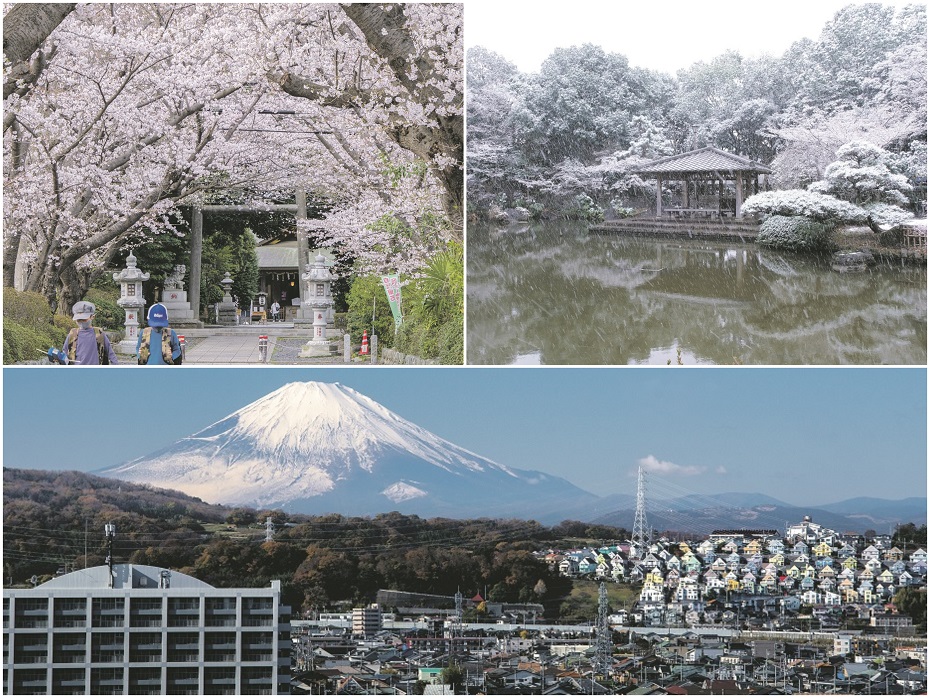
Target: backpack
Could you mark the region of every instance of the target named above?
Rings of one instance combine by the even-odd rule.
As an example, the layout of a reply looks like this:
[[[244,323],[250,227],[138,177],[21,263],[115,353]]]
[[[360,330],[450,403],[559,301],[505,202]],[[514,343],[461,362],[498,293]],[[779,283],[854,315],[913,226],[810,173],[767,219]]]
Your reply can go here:
[[[102,329],[93,326],[98,350],[99,365],[109,365],[109,355],[105,345],[105,335]],[[68,349],[67,355],[68,359],[68,364],[71,365],[75,363],[76,355],[76,345],[80,328],[72,328],[69,332],[67,339]]]
[[[162,358],[165,364],[170,365],[177,365],[181,363],[180,355],[176,361],[172,358],[171,331],[170,327],[164,327],[161,336],[161,346]],[[138,361],[139,365],[146,365],[150,356],[151,346],[151,338],[152,328],[148,327],[143,330],[142,337],[142,341],[139,348]]]

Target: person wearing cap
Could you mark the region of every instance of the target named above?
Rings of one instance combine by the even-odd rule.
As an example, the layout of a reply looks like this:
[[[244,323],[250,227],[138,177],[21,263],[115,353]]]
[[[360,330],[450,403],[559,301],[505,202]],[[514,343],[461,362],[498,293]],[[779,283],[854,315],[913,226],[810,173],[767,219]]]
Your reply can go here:
[[[151,306],[148,312],[147,319],[148,326],[140,333],[137,345],[138,364],[143,365],[177,365],[181,363],[181,348],[177,335],[168,325],[168,314],[167,309],[162,303],[156,303]]]
[[[67,357],[68,365],[98,365],[117,364],[118,360],[107,336],[102,329],[93,326],[96,308],[92,302],[80,301],[73,305],[72,311],[73,318],[79,327],[70,329],[62,349],[62,354]]]

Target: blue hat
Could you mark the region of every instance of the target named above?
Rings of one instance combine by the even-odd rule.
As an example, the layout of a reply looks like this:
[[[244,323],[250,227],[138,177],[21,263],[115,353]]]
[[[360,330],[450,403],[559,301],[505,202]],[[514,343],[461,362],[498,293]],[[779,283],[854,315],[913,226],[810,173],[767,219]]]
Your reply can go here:
[[[147,322],[150,327],[164,327],[168,326],[168,314],[167,309],[163,304],[157,303],[151,306],[148,312],[147,318]]]

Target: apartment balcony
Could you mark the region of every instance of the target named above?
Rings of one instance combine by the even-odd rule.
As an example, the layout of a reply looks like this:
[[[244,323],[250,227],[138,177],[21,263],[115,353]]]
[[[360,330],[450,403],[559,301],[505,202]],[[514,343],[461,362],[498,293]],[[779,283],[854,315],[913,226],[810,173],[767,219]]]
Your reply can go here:
[[[251,653],[243,652],[241,658],[241,662],[271,662],[273,659],[273,654],[269,652],[267,653]]]
[[[204,660],[206,662],[224,662],[226,663],[235,662],[236,657],[235,652],[208,652],[205,653]]]
[[[93,664],[122,663],[124,656],[122,652],[96,652],[91,654],[91,660]]]
[[[156,653],[130,653],[129,658],[129,662],[133,664],[156,663],[161,661],[162,657],[161,652]]]

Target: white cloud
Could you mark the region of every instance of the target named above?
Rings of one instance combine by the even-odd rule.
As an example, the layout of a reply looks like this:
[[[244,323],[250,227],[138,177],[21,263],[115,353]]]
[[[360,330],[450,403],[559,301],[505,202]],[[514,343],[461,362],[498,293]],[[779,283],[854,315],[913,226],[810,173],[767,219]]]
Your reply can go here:
[[[662,461],[656,458],[652,454],[639,460],[638,463],[648,472],[656,473],[666,475],[697,476],[705,472],[706,468],[702,466],[686,466],[680,465],[667,461]]]
[[[727,469],[723,466],[717,466],[714,472],[719,475],[723,475],[727,474]]]

